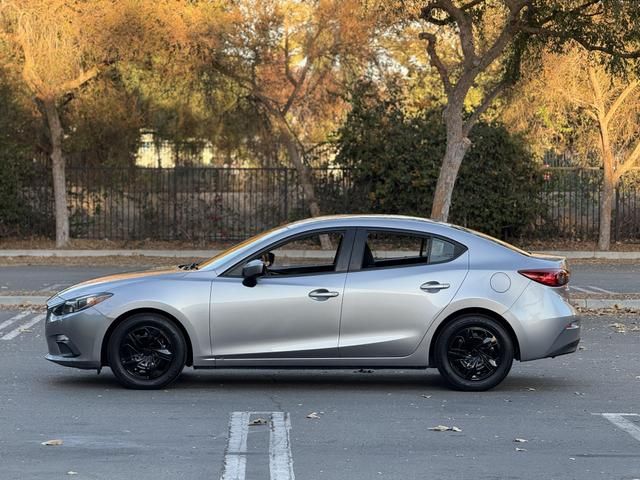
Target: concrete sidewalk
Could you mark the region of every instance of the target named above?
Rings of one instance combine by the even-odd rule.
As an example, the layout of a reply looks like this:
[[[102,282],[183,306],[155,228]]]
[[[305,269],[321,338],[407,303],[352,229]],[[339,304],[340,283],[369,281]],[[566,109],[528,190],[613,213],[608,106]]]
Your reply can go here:
[[[92,250],[68,249],[0,249],[0,257],[94,257],[117,256],[129,257],[133,256],[156,257],[189,258],[202,258],[211,257],[217,254],[222,250],[161,250],[139,249]],[[538,253],[565,257],[569,259],[597,259],[620,260],[640,260],[640,251],[625,252],[611,251],[606,252],[598,251],[541,251],[532,253]],[[297,252],[301,259],[313,253],[317,255],[317,251],[302,250]]]

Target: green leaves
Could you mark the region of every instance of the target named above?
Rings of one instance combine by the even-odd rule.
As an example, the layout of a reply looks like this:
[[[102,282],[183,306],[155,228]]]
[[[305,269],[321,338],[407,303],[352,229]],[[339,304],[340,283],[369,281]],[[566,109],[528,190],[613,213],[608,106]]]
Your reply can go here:
[[[433,196],[445,147],[446,135],[439,111],[431,111],[418,116],[411,116],[402,111],[400,99],[392,94],[387,98],[379,98],[369,92],[366,86],[360,85],[354,94],[352,110],[345,124],[338,133],[338,154],[335,162],[351,169],[354,188],[351,211],[429,216]],[[453,195],[450,221],[498,236],[518,236],[532,225],[539,210],[538,198],[542,177],[531,153],[521,138],[510,134],[502,125],[481,122],[472,130],[471,139],[473,144],[462,165]]]

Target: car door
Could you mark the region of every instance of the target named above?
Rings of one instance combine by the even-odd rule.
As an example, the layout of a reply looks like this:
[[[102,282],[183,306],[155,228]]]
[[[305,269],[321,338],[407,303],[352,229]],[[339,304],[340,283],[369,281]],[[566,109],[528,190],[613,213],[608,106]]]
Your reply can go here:
[[[358,233],[345,286],[339,342],[339,357],[399,357],[408,356],[416,350],[432,321],[451,301],[460,287],[468,272],[468,254],[465,247],[449,239],[417,232],[376,229],[367,230],[361,229]]]
[[[339,229],[294,235],[246,258],[230,270],[213,281],[211,296],[211,338],[216,364],[237,359],[279,359],[324,358],[337,356],[340,313],[349,259],[355,235],[355,229]],[[247,262],[261,257],[268,263],[266,274],[258,279],[254,287],[243,286],[241,275],[242,266]],[[321,249],[321,244],[328,244],[329,248]]]

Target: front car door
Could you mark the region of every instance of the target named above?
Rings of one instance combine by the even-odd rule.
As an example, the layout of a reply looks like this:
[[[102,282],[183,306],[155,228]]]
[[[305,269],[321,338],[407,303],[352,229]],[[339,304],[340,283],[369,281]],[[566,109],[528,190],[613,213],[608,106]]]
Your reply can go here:
[[[297,234],[270,246],[246,258],[213,281],[211,296],[211,338],[216,365],[230,364],[237,360],[248,365],[251,359],[272,359],[335,358],[337,354],[340,314],[349,259],[355,236],[355,229],[342,228]],[[259,277],[255,288],[242,285],[241,271],[244,263],[258,258],[263,259],[267,265],[266,275]]]
[[[410,356],[419,345],[432,321],[451,302],[468,273],[468,253],[465,247],[454,241],[443,237],[420,232],[372,228],[359,229],[345,286],[339,344],[339,355],[343,358],[402,357]]]

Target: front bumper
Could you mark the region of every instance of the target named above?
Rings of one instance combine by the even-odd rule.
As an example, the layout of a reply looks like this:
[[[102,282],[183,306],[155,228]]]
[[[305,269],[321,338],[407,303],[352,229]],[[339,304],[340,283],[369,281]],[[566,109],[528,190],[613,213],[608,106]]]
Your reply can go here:
[[[106,317],[92,307],[91,307],[79,312],[57,317],[48,310],[45,325],[45,334],[49,353],[44,357],[48,360],[61,365],[83,369],[99,369],[101,365],[102,340],[109,323]]]

